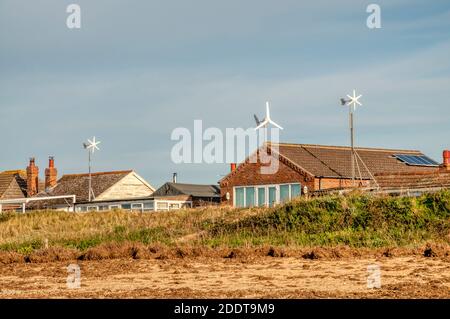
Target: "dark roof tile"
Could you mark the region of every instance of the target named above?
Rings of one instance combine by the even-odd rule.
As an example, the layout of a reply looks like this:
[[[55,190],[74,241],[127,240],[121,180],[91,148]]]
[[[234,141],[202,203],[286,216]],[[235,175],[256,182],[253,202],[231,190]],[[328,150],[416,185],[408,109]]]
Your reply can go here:
[[[76,195],[77,202],[88,201],[88,196],[89,174],[70,174],[68,175],[63,175],[58,181],[57,185],[51,189],[39,194],[39,196],[49,196],[72,195]],[[132,170],[125,171],[118,171],[106,172],[92,173],[92,188],[95,196],[99,196],[108,189],[132,172]]]
[[[168,182],[163,185],[152,194],[152,197],[160,197],[178,195],[188,195],[196,197],[220,197],[220,188],[216,185],[206,185],[194,184],[174,183]]]
[[[302,144],[290,144],[278,143],[280,144],[269,143],[269,148],[274,151],[279,153],[279,155],[289,161],[316,177],[348,178],[352,178],[351,159],[351,147],[329,146]],[[387,173],[412,172],[436,172],[438,167],[412,166],[403,163],[392,155],[399,154],[424,155],[420,151],[412,150],[399,150],[368,148],[355,148],[357,155],[358,153],[356,172],[357,177],[359,177],[358,165],[363,179],[370,179],[370,174]]]

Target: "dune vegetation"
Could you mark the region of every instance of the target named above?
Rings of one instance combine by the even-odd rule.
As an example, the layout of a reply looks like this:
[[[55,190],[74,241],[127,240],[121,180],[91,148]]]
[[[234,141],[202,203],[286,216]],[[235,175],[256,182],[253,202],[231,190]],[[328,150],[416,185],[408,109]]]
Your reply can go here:
[[[36,211],[25,213],[4,213],[0,215],[0,252],[25,256],[45,250],[54,249],[69,251],[81,258],[90,250],[100,247],[126,247],[127,252],[134,257],[142,253],[142,249],[155,252],[155,247],[170,249],[179,249],[184,248],[213,251],[223,249],[258,249],[262,247],[274,247],[278,249],[290,249],[310,247],[347,247],[359,249],[374,249],[392,247],[417,248],[430,243],[448,246],[450,242],[450,190],[414,197],[394,197],[355,193],[342,196],[331,196],[307,199],[303,198],[272,208],[260,208],[238,209],[223,207],[208,207],[167,212],[147,213],[134,213],[118,210],[103,212],[75,213],[48,211]]]

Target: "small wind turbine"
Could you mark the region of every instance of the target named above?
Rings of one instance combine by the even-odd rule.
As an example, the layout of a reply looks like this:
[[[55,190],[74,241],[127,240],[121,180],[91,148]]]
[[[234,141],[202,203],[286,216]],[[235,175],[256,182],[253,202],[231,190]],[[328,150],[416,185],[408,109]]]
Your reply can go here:
[[[83,144],[84,149],[88,150],[88,154],[89,172],[89,179],[88,200],[89,202],[94,198],[95,200],[95,195],[92,188],[92,184],[91,165],[91,154],[93,154],[96,150],[100,150],[98,146],[101,142],[100,141],[96,141],[96,137],[95,136],[91,139],[93,140],[88,139],[88,142]]]
[[[348,100],[347,100],[343,98],[340,99],[341,105],[344,106],[348,105],[349,107],[349,125],[350,129],[351,149],[351,160],[352,178],[353,186],[355,183],[355,161],[356,159],[354,145],[354,127],[353,120],[354,116],[353,115],[355,111],[357,106],[361,106],[363,104],[359,102],[359,97],[360,99],[362,95],[356,95],[356,91],[354,88],[353,93],[353,95],[351,96],[347,94]]]
[[[259,120],[257,116],[255,114],[254,117],[257,125],[258,126],[254,129],[257,130],[263,127],[266,128],[269,123],[280,129],[284,129],[282,127],[273,121],[270,117],[270,114],[269,103],[267,100],[266,105],[266,115],[264,119],[265,120],[259,121]]]

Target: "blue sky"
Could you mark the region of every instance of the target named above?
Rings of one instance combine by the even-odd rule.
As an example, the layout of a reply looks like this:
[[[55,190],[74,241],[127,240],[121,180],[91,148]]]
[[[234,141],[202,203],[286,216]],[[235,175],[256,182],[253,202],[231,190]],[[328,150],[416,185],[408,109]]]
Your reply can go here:
[[[356,113],[357,146],[420,149],[440,162],[442,150],[450,147],[450,1],[338,1],[196,0],[188,1],[44,0],[38,1],[0,0],[0,170],[24,168],[30,156],[35,156],[43,173],[49,155],[54,155],[60,173],[86,172],[87,162],[81,143],[93,135],[102,141],[100,152],[95,154],[95,171],[134,169],[156,187],[171,179],[172,172],[178,172],[180,182],[214,183],[230,170],[227,164],[173,164],[169,154],[174,143],[169,138],[175,127],[192,128],[194,119],[202,119],[205,127],[249,127],[253,125],[252,113],[263,114],[265,101],[270,99],[272,117],[283,126],[281,141],[289,142],[340,145],[348,145],[347,113],[337,101],[355,88],[361,93],[363,106]],[[66,27],[66,6],[74,2],[81,6],[82,29],[72,31]],[[366,8],[372,2],[381,6],[382,29],[368,29]]]

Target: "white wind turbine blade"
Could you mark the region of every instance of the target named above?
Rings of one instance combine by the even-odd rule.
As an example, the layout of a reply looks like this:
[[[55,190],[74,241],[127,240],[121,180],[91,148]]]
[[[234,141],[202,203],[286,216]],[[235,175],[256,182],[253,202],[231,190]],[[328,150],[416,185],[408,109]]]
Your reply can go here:
[[[269,119],[269,121],[267,121],[276,127],[282,130],[283,128],[281,126]]]
[[[261,128],[266,126],[269,122],[266,118],[265,120],[260,123],[255,129],[256,130],[260,129]]]

